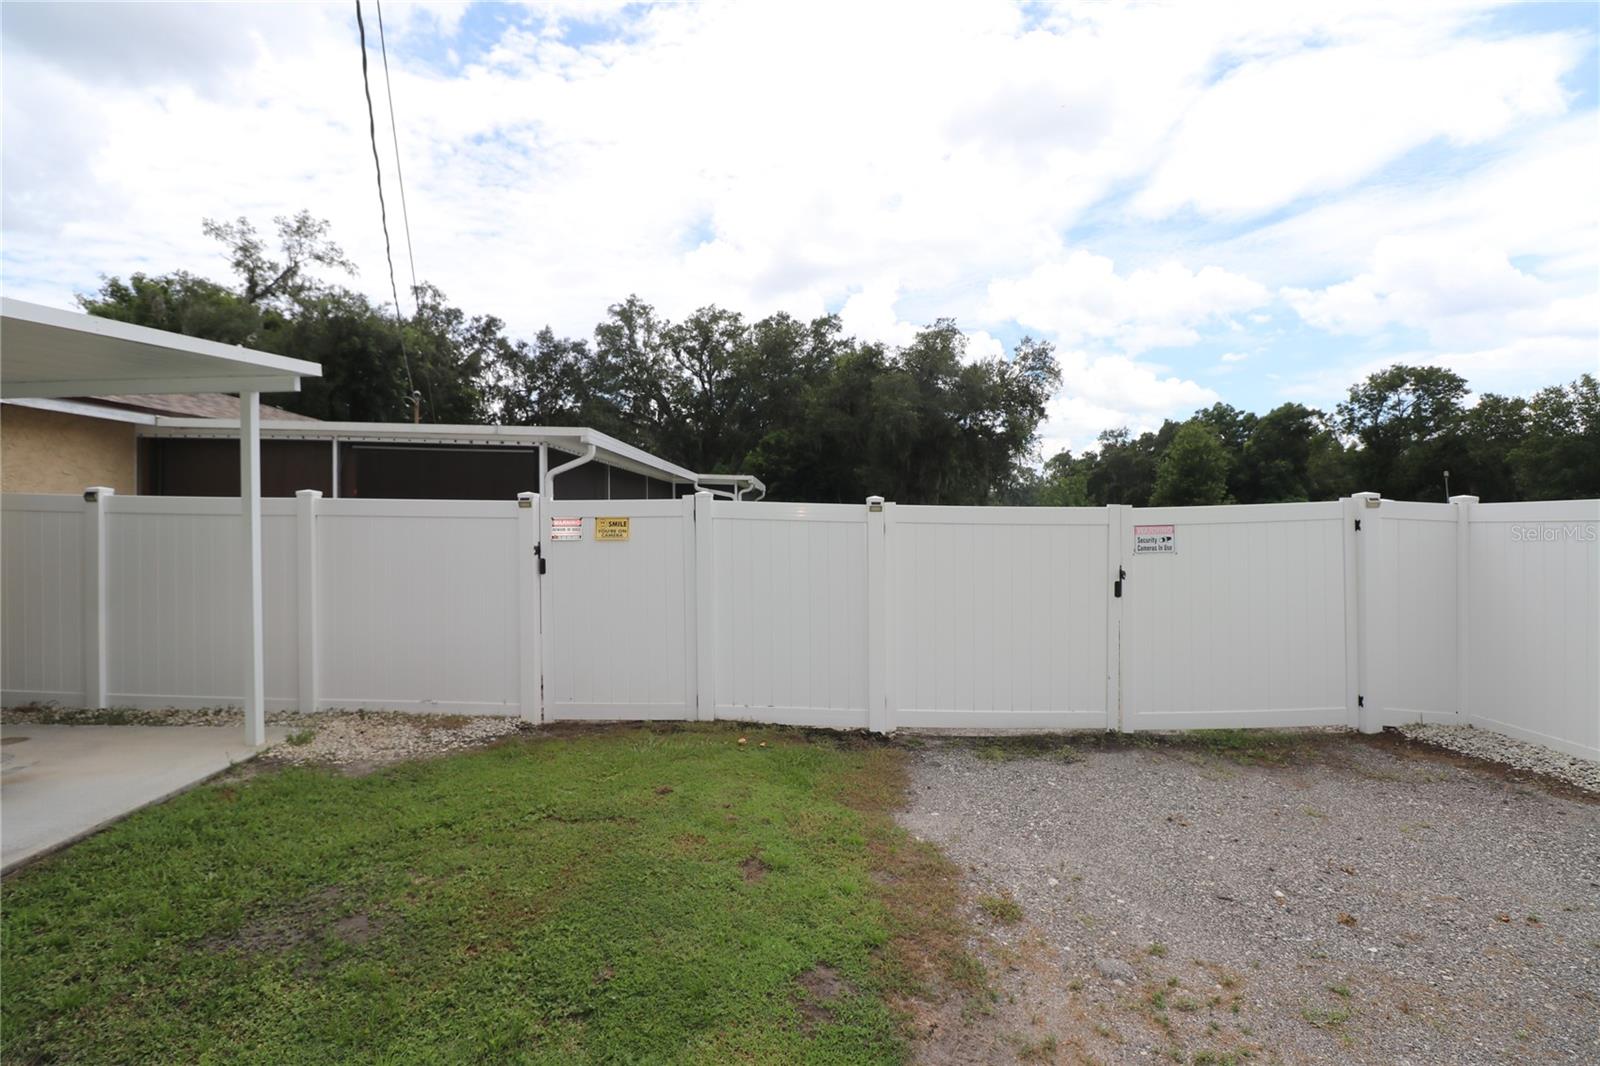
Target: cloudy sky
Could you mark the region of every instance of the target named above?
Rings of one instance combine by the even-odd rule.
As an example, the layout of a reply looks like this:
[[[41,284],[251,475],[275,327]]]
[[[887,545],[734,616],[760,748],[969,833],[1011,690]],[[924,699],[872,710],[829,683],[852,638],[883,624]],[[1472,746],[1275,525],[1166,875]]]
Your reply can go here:
[[[839,312],[857,335],[898,342],[935,317],[956,317],[978,355],[1007,350],[1025,333],[1055,341],[1065,377],[1044,429],[1045,451],[1086,445],[1107,426],[1145,428],[1218,400],[1261,411],[1289,399],[1328,406],[1362,375],[1398,359],[1449,364],[1479,389],[1523,393],[1600,367],[1600,177],[1596,5],[1250,4],[1027,6],[983,0],[907,5],[810,2],[673,6],[387,4],[384,13],[417,270],[467,311],[497,313],[521,336],[544,325],[585,337],[609,304],[635,292],[673,317],[710,302],[751,314]],[[182,268],[221,277],[226,266],[199,229],[202,216],[269,218],[304,208],[331,220],[368,293],[387,293],[353,6],[6,5],[3,10],[3,281],[6,294],[64,307],[104,275]],[[394,178],[380,63],[374,72],[387,182]],[[373,64],[378,64],[371,0],[365,5]]]

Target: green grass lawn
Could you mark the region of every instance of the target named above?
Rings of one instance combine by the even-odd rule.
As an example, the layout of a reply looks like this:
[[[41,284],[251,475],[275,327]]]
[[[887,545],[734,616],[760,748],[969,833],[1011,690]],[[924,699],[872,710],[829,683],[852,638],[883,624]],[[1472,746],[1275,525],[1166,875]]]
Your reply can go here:
[[[910,843],[886,814],[904,787],[900,752],[880,745],[753,729],[744,748],[732,728],[618,729],[511,741],[490,749],[352,778],[320,770],[272,770],[212,784],[142,813],[8,879],[3,888],[3,1056],[6,1063],[49,1062],[896,1062],[905,1057],[908,1002],[976,990],[983,977],[962,951],[953,872],[931,847]]]

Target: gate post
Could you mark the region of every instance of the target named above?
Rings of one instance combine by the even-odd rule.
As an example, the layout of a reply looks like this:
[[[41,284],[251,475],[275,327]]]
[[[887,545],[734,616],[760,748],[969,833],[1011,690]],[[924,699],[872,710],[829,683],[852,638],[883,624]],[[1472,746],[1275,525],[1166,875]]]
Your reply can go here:
[[[516,536],[518,617],[519,621],[518,645],[520,670],[520,718],[531,723],[542,723],[544,717],[543,692],[541,613],[540,599],[541,587],[540,574],[543,567],[542,549],[540,541],[540,497],[536,492],[522,492],[517,495]]]
[[[1352,524],[1358,572],[1358,684],[1355,713],[1357,729],[1364,733],[1379,733],[1383,727],[1384,675],[1377,653],[1380,586],[1380,549],[1382,541],[1381,496],[1378,492],[1359,492],[1351,496],[1355,517]]]
[[[108,648],[107,591],[108,581],[106,511],[115,489],[96,485],[85,490],[83,541],[84,563],[83,603],[84,701],[86,709],[105,709],[107,704]]]
[[[888,564],[886,538],[885,501],[882,496],[869,496],[866,501],[866,564],[865,568],[867,615],[867,677],[868,729],[874,732],[885,733],[891,729],[888,710]]]
[[[1107,539],[1108,588],[1106,596],[1106,647],[1105,680],[1106,731],[1131,731],[1123,717],[1121,687],[1121,640],[1122,600],[1119,594],[1125,587],[1122,577],[1126,505],[1109,504],[1105,507]]]
[[[319,583],[316,523],[317,507],[323,494],[318,490],[298,490],[296,494],[297,636],[299,687],[299,705],[301,713],[314,713],[318,708],[318,663],[319,637],[317,628]]]
[[[701,721],[715,720],[716,699],[715,688],[716,660],[715,635],[716,580],[713,509],[714,497],[710,491],[697,491],[693,499],[693,525],[695,573],[694,597],[695,635],[696,718]]]
[[[1457,495],[1449,499],[1457,508],[1456,564],[1456,711],[1458,724],[1470,724],[1471,711],[1470,696],[1471,569],[1470,526],[1474,506],[1480,502],[1480,497],[1472,495]]]

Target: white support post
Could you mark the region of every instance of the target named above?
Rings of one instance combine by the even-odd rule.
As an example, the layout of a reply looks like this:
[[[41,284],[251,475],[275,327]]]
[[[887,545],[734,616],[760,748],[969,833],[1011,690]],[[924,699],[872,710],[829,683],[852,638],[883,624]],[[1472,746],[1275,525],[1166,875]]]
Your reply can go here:
[[[520,715],[523,721],[538,724],[544,721],[543,692],[543,653],[541,596],[542,592],[541,570],[543,566],[540,495],[524,491],[517,496],[517,588],[519,612]]]
[[[710,492],[700,491],[693,495],[695,558],[695,576],[696,718],[701,721],[715,720],[716,702],[715,682],[716,586],[714,523],[713,519],[714,497]]]
[[[259,393],[242,391],[239,395],[240,419],[240,485],[244,557],[243,573],[246,612],[243,699],[246,745],[253,747],[265,744],[264,685],[264,657],[260,490]]]
[[[319,582],[316,525],[317,509],[323,494],[318,490],[299,490],[296,494],[297,630],[299,708],[303,714],[318,711],[319,698],[318,687],[319,611],[318,596]]]
[[[1105,681],[1106,731],[1129,731],[1123,719],[1120,693],[1122,598],[1117,594],[1119,590],[1126,596],[1126,583],[1124,579],[1124,505],[1111,504],[1106,506],[1107,526],[1107,561],[1109,583],[1106,598],[1106,648]]]
[[[1361,616],[1362,591],[1357,521],[1363,517],[1363,500],[1352,496],[1341,499],[1343,520],[1342,539],[1343,568],[1346,725],[1351,728],[1359,728],[1361,708],[1359,704],[1362,680],[1361,670],[1363,658]]]
[[[884,562],[881,588],[883,593],[884,708],[883,715],[884,731],[893,733],[897,727],[899,705],[894,666],[897,618],[895,610],[894,544],[896,517],[896,503],[885,502],[882,514]]]
[[[104,709],[107,705],[108,635],[107,608],[107,588],[108,584],[106,511],[115,489],[96,485],[85,490],[83,541],[84,563],[83,599],[84,703],[87,709]]]
[[[866,534],[867,670],[868,727],[872,732],[885,733],[889,731],[887,696],[888,681],[887,582],[887,551],[885,529],[884,497],[872,496],[867,498]]]
[[[1356,549],[1359,591],[1358,627],[1359,635],[1359,682],[1356,717],[1358,729],[1364,733],[1379,733],[1383,727],[1384,674],[1376,652],[1381,638],[1377,632],[1381,594],[1380,554],[1384,532],[1380,511],[1382,502],[1381,495],[1375,492],[1353,493],[1356,520],[1361,524],[1356,536]]]
[[[1449,499],[1457,507],[1456,554],[1456,711],[1458,724],[1469,724],[1471,716],[1471,641],[1471,567],[1470,526],[1473,507],[1481,501],[1477,495],[1457,495]]]

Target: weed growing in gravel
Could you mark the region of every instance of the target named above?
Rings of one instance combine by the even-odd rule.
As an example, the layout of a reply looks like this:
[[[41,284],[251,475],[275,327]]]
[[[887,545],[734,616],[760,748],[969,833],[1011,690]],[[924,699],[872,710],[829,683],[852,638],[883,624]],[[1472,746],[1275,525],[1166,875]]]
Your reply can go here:
[[[1015,924],[1023,918],[1022,907],[1007,894],[979,897],[978,905],[992,920],[1005,924]]]
[[[1348,985],[1341,983],[1328,985],[1328,991],[1336,995],[1346,999],[1350,998],[1352,994]]]
[[[292,746],[303,746],[309,743],[315,737],[315,730],[308,728],[289,734],[286,738],[286,742]]]
[[[1167,948],[1162,942],[1154,942],[1148,947],[1147,951],[1150,956],[1159,958],[1167,956]]]
[[[1049,1062],[1054,1061],[1059,1043],[1055,1034],[1049,1034],[1037,1040],[1019,1042],[1017,1049],[1017,1059],[1022,1062]]]

